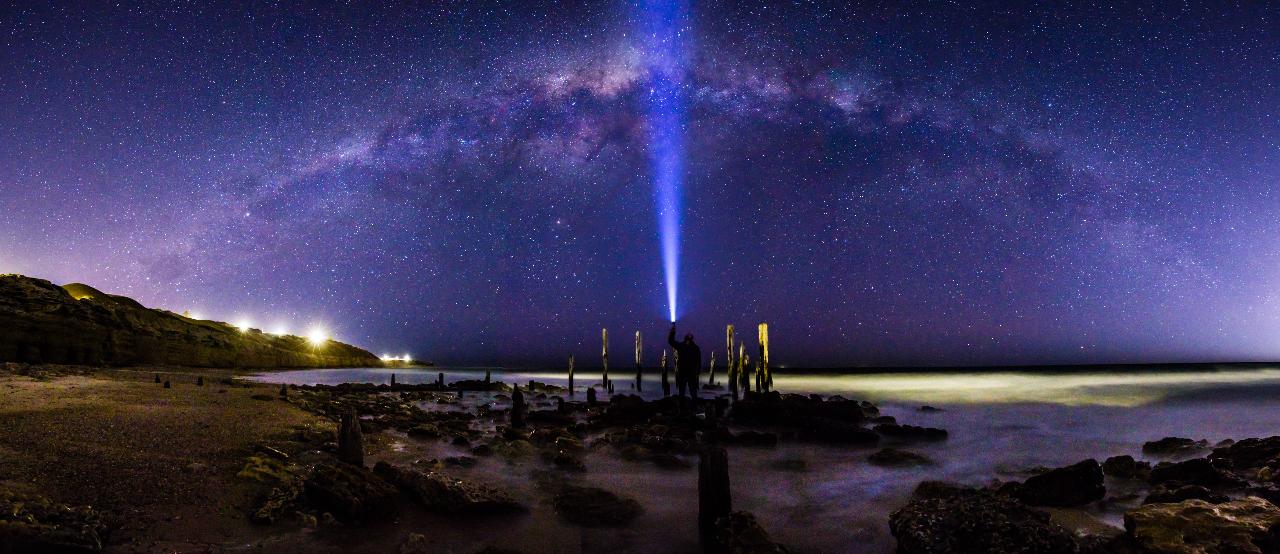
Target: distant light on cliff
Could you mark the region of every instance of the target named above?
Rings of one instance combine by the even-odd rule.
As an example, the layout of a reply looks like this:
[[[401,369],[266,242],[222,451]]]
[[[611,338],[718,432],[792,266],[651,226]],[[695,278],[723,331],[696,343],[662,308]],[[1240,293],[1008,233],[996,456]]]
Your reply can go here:
[[[270,333],[274,335],[281,336],[288,335],[289,333],[287,326],[283,324],[277,324]]]
[[[384,361],[390,362],[394,361],[401,362],[409,362],[411,359],[411,355],[407,353],[400,356],[397,356],[387,353],[379,357]]]
[[[330,338],[328,332],[321,328],[317,327],[311,329],[306,336],[313,346],[319,347],[324,345]]]
[[[198,312],[191,311],[185,313],[186,317],[193,320],[201,320],[203,319],[202,315]]]
[[[250,321],[242,318],[235,323],[235,327],[242,332],[248,332],[252,325]]]

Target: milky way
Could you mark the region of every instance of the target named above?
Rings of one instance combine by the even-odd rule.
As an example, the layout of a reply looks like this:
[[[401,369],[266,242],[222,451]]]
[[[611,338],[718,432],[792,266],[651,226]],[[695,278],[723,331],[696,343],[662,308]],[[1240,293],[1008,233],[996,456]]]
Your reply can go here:
[[[1276,3],[1013,8],[993,4],[801,3],[769,6],[695,1],[681,24],[681,63],[656,68],[642,4],[608,3],[489,7],[458,1],[410,10],[364,6],[291,9],[260,6],[0,7],[0,263],[0,271],[84,282],[164,308],[230,321],[248,317],[258,327],[324,325],[343,341],[450,363],[546,364],[595,352],[601,327],[660,339],[666,327],[667,299],[654,193],[653,90],[666,86],[683,101],[680,321],[711,346],[727,324],[771,323],[771,359],[785,365],[941,364],[1273,359],[1280,354],[1280,25]]]

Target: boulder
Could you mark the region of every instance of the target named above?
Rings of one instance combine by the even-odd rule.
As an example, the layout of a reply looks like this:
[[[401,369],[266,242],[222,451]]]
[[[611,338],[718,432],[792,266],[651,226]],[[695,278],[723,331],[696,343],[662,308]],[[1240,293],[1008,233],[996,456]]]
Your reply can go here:
[[[867,458],[868,462],[874,465],[886,467],[902,467],[926,465],[933,465],[933,460],[923,455],[909,451],[893,448],[884,448],[872,454]]]
[[[1102,469],[1096,460],[1088,459],[1073,465],[1050,470],[1041,474],[1028,478],[1018,490],[1018,497],[1024,502],[1030,505],[1063,507],[1079,505],[1102,499],[1105,494]]]
[[[785,547],[772,541],[771,537],[759,524],[753,514],[743,511],[737,511],[716,520],[713,536],[713,546],[707,550],[713,552],[727,554],[784,554],[789,552]]]
[[[372,515],[380,515],[395,511],[396,489],[377,475],[363,467],[344,463],[331,463],[325,462],[317,465],[305,481],[304,488],[308,501],[321,509],[327,510],[340,517],[350,520],[360,520]]]
[[[1257,470],[1267,467],[1269,463],[1280,460],[1280,435],[1264,438],[1253,438],[1245,439],[1227,446],[1214,449],[1209,458],[1217,462],[1230,462],[1230,467],[1238,471]]]
[[[949,436],[945,429],[885,423],[874,426],[873,430],[883,436],[898,439],[931,441],[944,440]]]
[[[375,473],[408,493],[428,509],[450,515],[467,515],[512,513],[526,511],[525,507],[514,499],[510,494],[490,486],[457,479],[435,471],[421,471],[399,468],[380,461],[374,468]]]
[[[1149,480],[1152,485],[1169,482],[1176,482],[1182,484],[1191,484],[1214,488],[1226,487],[1227,488],[1244,486],[1244,482],[1228,471],[1220,467],[1208,458],[1197,458],[1175,463],[1161,463],[1152,468]]]
[[[1188,438],[1174,437],[1165,437],[1156,441],[1150,441],[1143,444],[1142,449],[1143,453],[1151,456],[1166,457],[1188,456],[1196,454],[1207,449],[1209,445],[1207,440],[1193,440]]]
[[[1102,463],[1102,469],[1105,475],[1117,478],[1126,479],[1145,478],[1149,473],[1151,467],[1149,462],[1135,460],[1132,456],[1126,455],[1121,455],[1108,458]]]
[[[1231,500],[1226,495],[1214,492],[1205,487],[1197,485],[1172,485],[1167,482],[1153,487],[1142,504],[1169,503],[1177,503],[1194,499],[1216,504]]]
[[[966,488],[935,482],[925,482],[920,485],[907,505],[893,512],[890,517],[890,531],[897,540],[899,554],[985,553],[990,554],[1076,554],[1077,547],[1071,531],[1050,521],[1049,514],[1030,509],[1019,500],[987,490]]]
[[[586,527],[621,527],[630,524],[643,510],[637,501],[598,488],[574,485],[564,485],[554,494],[553,503],[555,511],[563,518],[571,523]]]
[[[1124,528],[1143,552],[1151,554],[1250,553],[1263,554],[1280,552],[1280,508],[1261,498],[1247,497],[1239,500],[1217,504],[1212,504],[1199,500],[1189,500],[1177,503],[1149,504],[1126,513],[1124,517]]]

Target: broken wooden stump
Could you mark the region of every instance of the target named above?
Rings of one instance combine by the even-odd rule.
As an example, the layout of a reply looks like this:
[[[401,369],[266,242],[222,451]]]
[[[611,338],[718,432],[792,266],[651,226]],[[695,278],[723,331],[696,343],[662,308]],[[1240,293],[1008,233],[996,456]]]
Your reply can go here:
[[[711,532],[719,518],[727,516],[731,513],[731,499],[727,455],[726,449],[718,446],[707,446],[699,453],[698,486],[699,508],[698,520],[700,530],[704,533]]]
[[[524,395],[518,385],[516,385],[511,396],[512,400],[512,407],[510,415],[510,423],[513,428],[523,428],[525,425],[525,417],[526,404]]]
[[[163,388],[168,389],[172,388],[171,387],[171,383],[167,378],[163,383]]]
[[[197,379],[196,386],[202,386],[204,385],[204,381],[202,376],[198,376]]]
[[[156,384],[160,384],[162,381],[159,374],[157,374],[159,373],[155,374],[154,381]]]
[[[588,406],[595,406],[597,403],[597,397],[594,386],[587,389],[587,400]]]
[[[570,354],[568,364],[568,384],[569,394],[572,398],[574,394],[574,370],[575,360],[573,355]]]
[[[279,395],[281,398],[285,398],[288,394],[287,390],[287,386],[288,385],[282,384],[280,388]]]
[[[396,376],[393,372],[390,377],[390,385],[395,387],[396,383]]]
[[[360,424],[356,411],[353,409],[341,415],[338,433],[338,457],[340,461],[359,466],[364,466],[364,457],[362,435]]]

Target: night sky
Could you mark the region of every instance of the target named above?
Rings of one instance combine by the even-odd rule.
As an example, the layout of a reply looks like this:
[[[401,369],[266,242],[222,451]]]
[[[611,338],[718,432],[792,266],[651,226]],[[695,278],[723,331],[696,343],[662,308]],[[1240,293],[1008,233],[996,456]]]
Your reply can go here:
[[[5,5],[0,14],[0,271],[87,284],[155,306],[229,322],[245,316],[263,330],[324,325],[341,341],[450,364],[551,365],[571,353],[595,363],[601,326],[610,328],[615,358],[629,363],[632,331],[644,330],[653,364],[668,320],[655,176],[673,167],[681,217],[678,316],[704,347],[723,347],[724,324],[733,322],[750,341],[757,321],[770,322],[772,362],[785,365],[983,364],[1277,359],[1280,350],[1280,4],[1269,2],[1071,4],[1031,9],[992,3],[692,3],[655,28],[655,2],[520,6],[466,0],[419,7],[200,5],[161,1],[149,7]]]

